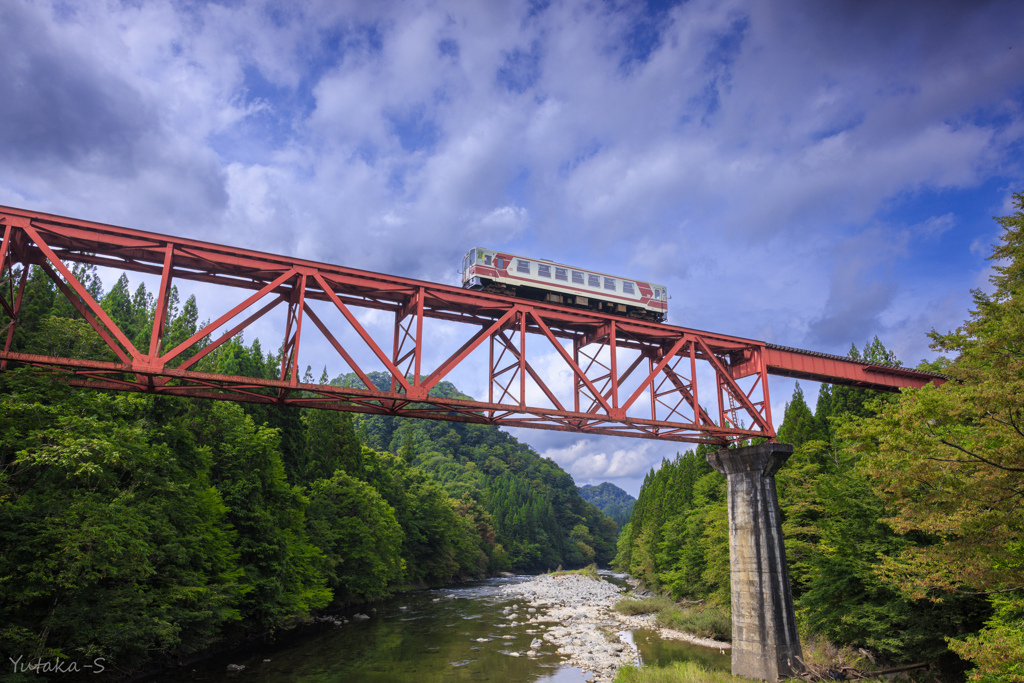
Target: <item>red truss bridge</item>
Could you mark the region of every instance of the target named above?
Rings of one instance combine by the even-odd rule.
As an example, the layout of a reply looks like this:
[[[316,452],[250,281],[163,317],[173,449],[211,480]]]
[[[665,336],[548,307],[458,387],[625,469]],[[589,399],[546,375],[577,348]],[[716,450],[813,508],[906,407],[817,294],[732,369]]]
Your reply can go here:
[[[12,363],[63,370],[70,385],[499,425],[723,445],[756,437],[774,438],[767,376],[777,375],[890,391],[942,381],[941,376],[774,345],[759,341],[539,302],[25,210],[0,206],[0,340],[5,338],[0,369]],[[12,345],[30,266],[38,266],[102,339],[117,360],[12,352]],[[69,264],[90,264],[157,279],[154,320],[148,348],[137,348],[78,280]],[[277,322],[283,344],[278,378],[265,379],[200,372],[196,364],[231,338],[268,320]],[[171,347],[164,340],[171,284],[184,281],[206,283],[200,290],[200,311],[224,308],[190,338]],[[360,378],[360,387],[300,382],[300,349],[311,349],[302,357],[318,368],[327,361]],[[461,385],[486,386],[486,396],[471,400],[433,396],[430,391],[455,372]],[[377,369],[390,376],[390,386],[382,391],[367,374]]]

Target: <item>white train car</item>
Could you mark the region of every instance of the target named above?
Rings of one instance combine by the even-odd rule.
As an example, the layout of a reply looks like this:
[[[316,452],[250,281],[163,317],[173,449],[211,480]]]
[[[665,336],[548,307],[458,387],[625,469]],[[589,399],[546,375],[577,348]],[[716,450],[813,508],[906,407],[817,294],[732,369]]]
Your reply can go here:
[[[666,319],[668,295],[665,286],[628,278],[624,278],[541,259],[531,258],[479,247],[468,250],[463,262],[463,287],[613,313],[635,318],[661,322]]]

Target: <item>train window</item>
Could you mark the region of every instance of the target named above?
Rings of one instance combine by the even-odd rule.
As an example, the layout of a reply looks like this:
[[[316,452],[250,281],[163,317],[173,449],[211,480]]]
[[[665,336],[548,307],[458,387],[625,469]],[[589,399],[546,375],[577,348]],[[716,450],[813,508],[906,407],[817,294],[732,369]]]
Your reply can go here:
[[[573,270],[572,273],[572,283],[577,284],[584,285],[584,274],[581,272]]]
[[[469,263],[470,265],[474,265],[476,260],[476,251],[475,249],[471,249],[469,253]]]
[[[492,262],[492,258],[490,254],[485,254],[484,259],[485,265],[490,266]]]
[[[530,274],[530,262],[522,259],[517,259],[517,272]]]
[[[655,299],[661,299],[661,290],[659,289],[655,289],[654,291],[654,295]]]
[[[633,282],[623,281],[623,293],[630,294],[634,294]]]
[[[599,276],[592,274],[588,274],[588,286],[597,288],[600,287],[600,280]]]
[[[567,274],[567,269],[563,268],[555,267],[555,279],[565,281],[568,279]]]
[[[496,268],[501,269],[505,267],[504,259],[500,257],[498,257],[494,259],[494,264]]]
[[[607,290],[616,291],[616,282],[614,278],[604,277],[604,288]]]
[[[538,264],[538,276],[550,278],[551,277],[550,268],[547,264]]]

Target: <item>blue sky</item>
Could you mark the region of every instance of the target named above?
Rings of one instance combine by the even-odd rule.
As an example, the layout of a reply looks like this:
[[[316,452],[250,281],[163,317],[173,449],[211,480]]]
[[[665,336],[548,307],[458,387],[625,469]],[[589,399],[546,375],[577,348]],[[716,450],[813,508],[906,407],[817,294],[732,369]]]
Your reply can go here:
[[[926,332],[953,328],[967,316],[971,288],[987,285],[989,249],[1000,231],[990,217],[1008,213],[1010,193],[1024,190],[1024,5],[1018,2],[557,2],[54,2],[7,0],[0,5],[6,45],[0,67],[0,203],[454,284],[461,256],[472,245],[492,246],[669,285],[672,323],[838,354],[877,335],[909,365],[931,357]],[[611,480],[635,494],[646,469],[678,450],[671,444],[537,432],[516,434],[562,464],[582,484]],[[794,384],[783,379],[770,385],[778,418]]]

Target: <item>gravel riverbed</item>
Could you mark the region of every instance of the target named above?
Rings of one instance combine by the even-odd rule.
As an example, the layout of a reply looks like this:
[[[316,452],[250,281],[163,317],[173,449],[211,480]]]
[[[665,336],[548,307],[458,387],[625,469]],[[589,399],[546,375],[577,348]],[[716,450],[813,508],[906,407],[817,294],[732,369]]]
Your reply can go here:
[[[638,662],[638,654],[630,639],[621,637],[624,632],[640,628],[658,629],[654,623],[654,615],[628,616],[614,612],[614,604],[631,592],[601,580],[596,581],[578,574],[547,575],[534,577],[526,581],[502,586],[501,592],[514,599],[522,599],[522,603],[505,608],[504,615],[511,623],[536,625],[536,635],[527,652],[509,651],[509,656],[535,656],[553,651],[562,656],[565,662],[586,672],[587,681],[600,682],[612,681],[620,665]],[[659,629],[661,637],[686,640],[702,646],[727,649],[730,645],[667,629]]]

